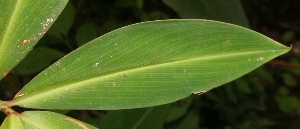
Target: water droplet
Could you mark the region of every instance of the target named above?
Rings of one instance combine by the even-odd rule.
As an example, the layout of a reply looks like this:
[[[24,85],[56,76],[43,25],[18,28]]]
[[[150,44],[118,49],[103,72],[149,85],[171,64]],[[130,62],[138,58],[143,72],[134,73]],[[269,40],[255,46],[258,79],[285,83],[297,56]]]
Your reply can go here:
[[[17,97],[21,97],[22,96],[26,94],[18,94]]]
[[[205,93],[207,91],[200,91],[198,92],[193,92],[193,94],[197,95],[201,95]]]

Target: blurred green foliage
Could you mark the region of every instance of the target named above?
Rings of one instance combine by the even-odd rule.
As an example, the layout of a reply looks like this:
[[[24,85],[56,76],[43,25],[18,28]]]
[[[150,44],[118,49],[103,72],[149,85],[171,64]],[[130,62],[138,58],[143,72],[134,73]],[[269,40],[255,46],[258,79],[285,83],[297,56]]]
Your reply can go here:
[[[186,19],[189,18],[208,19],[226,22],[246,27],[250,27],[247,19],[244,13],[243,8],[239,0],[228,0],[225,2],[221,2],[218,0],[190,0],[186,1],[180,0],[163,0],[166,4],[175,10],[181,17]]]
[[[104,118],[95,118],[90,120],[89,122],[93,125],[99,128],[108,129],[159,129],[163,128],[164,124],[164,120],[165,120],[167,115],[170,108],[170,105],[163,105],[159,106],[146,108],[121,110],[114,111],[110,111]]]
[[[13,69],[12,73],[20,75],[28,75],[32,74],[37,73],[43,70],[51,64],[52,64],[52,62],[64,56],[65,55],[63,52],[57,51],[57,50],[45,47],[36,47],[36,48],[29,52],[25,59],[23,60]]]
[[[177,0],[128,0],[114,0],[110,1],[100,0],[71,0],[61,15],[49,31],[38,44],[12,73],[0,82],[0,94],[1,100],[10,98],[29,81],[34,76],[55,61],[71,51],[89,41],[114,29],[131,24],[143,21],[176,18],[203,18],[219,20],[247,26],[254,30],[262,33],[288,45],[293,43],[294,48],[292,53],[280,57],[245,76],[237,80],[219,88],[214,89],[200,96],[194,95],[186,99],[170,104],[156,107],[116,111],[73,111],[67,112],[67,115],[72,116],[78,119],[89,122],[98,127],[120,129],[144,129],[148,128],[155,129],[242,129],[266,129],[270,128],[275,129],[295,129],[300,128],[300,98],[299,94],[300,68],[300,61],[299,24],[296,23],[300,18],[293,15],[295,9],[300,3],[294,0],[288,0],[284,2],[275,2],[271,0],[256,1],[246,0],[229,0],[225,2],[201,0],[195,0],[196,4],[191,0],[184,4]],[[2,120],[5,116],[0,116]]]

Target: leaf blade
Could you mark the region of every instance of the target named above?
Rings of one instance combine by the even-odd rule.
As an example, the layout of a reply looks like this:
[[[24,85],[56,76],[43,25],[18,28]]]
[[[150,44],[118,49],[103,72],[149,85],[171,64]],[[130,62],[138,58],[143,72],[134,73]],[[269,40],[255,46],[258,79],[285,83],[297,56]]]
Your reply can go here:
[[[0,129],[24,129],[23,125],[18,115],[14,114],[9,114],[5,119],[3,123],[1,124]]]
[[[97,129],[97,128],[85,123],[78,120],[76,120],[67,116],[52,112],[46,111],[26,111],[21,114],[20,117],[23,123],[25,128],[32,129],[30,128],[34,129],[55,128],[59,129],[62,128],[82,129]]]
[[[64,7],[68,0],[52,1],[44,1],[34,0],[30,1],[22,0],[14,1],[0,0],[0,8],[4,8],[2,13],[0,13],[0,17],[5,21],[0,23],[0,31],[1,29],[0,35],[1,39],[0,42],[1,47],[0,48],[0,62],[1,66],[0,73],[4,74],[0,78],[1,80],[8,72],[21,61],[37,42],[45,33],[55,20],[60,13]]]
[[[162,21],[148,22],[125,27],[109,33],[99,38],[84,46],[55,63],[25,86],[11,103],[11,105],[17,105],[34,108],[75,109],[108,109],[131,108],[152,106],[171,102],[186,97],[195,92],[204,92],[233,80],[258,67],[271,59],[288,51],[288,48],[262,35],[247,29],[232,25],[213,21],[199,20],[168,20]],[[59,103],[65,103],[61,106]]]
[[[170,105],[163,105],[159,106],[146,108],[133,109],[125,110],[121,110],[109,111],[107,115],[105,117],[101,118],[97,118],[91,119],[90,123],[95,126],[100,127],[104,129],[160,129],[164,126],[164,121],[170,108]],[[114,121],[114,124],[111,124],[112,121]]]
[[[46,68],[53,62],[64,56],[66,54],[57,50],[46,47],[36,47],[31,51],[30,51],[26,57],[20,62],[20,64],[15,67],[12,71],[12,73],[22,75],[28,75],[39,72]]]

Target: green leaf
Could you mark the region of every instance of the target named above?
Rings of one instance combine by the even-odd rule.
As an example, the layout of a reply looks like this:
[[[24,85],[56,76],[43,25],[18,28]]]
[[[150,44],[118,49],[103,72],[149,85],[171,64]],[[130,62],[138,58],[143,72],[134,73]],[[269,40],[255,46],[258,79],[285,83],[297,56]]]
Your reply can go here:
[[[99,120],[99,118],[93,119],[91,122],[91,124],[104,129],[162,129],[164,124],[164,121],[167,115],[170,108],[170,105],[161,105],[163,106],[159,106],[147,108],[143,108],[133,109],[123,110],[109,111],[109,113],[104,118]],[[114,124],[112,124],[112,121],[114,121]]]
[[[9,71],[19,63],[45,33],[63,9],[68,0],[53,0],[49,1],[47,0],[43,1],[39,0],[0,0],[0,62],[0,73],[2,73],[1,79],[8,74]]]
[[[9,104],[11,107],[17,105],[30,108],[61,109],[123,109],[153,106],[172,102],[186,97],[193,93],[197,94],[202,93],[236,79],[278,56],[289,51],[290,49],[260,34],[245,28],[221,22],[202,20],[165,20],[161,21],[147,22],[124,27],[111,32],[96,39],[85,45],[61,59],[42,72],[24,87]]]
[[[251,88],[249,87],[251,87],[248,81],[249,80],[243,79],[245,78],[241,78],[234,81],[234,82],[236,86],[235,88],[238,90],[237,92],[244,95],[244,94],[248,94],[251,93]]]
[[[288,89],[285,87],[280,87],[277,92],[278,92],[275,97],[275,99],[280,110],[284,112],[285,113],[293,114],[293,115],[297,114],[300,115],[300,111],[299,106],[300,108],[300,102],[299,98],[290,94]]]
[[[144,4],[144,0],[118,0],[120,1],[116,1],[114,4],[114,7],[119,8],[133,7],[137,7],[138,9],[142,9]]]
[[[56,113],[45,111],[26,111],[20,115],[21,120],[23,124],[26,129],[97,129],[97,128],[85,123],[78,120],[76,120],[67,116]]]
[[[188,98],[181,100],[172,104],[172,106],[169,111],[168,118],[167,116],[166,122],[171,122],[176,120],[183,116],[188,110],[192,103],[193,97],[188,97]]]
[[[239,0],[226,0],[226,2],[221,2],[218,0],[190,0],[186,1],[182,0],[163,0],[166,4],[176,11],[182,18],[194,18],[207,19],[221,21],[235,24],[240,25],[245,27],[249,27],[249,24],[245,14],[243,10],[243,8]]]
[[[75,11],[74,6],[71,1],[65,6],[65,8],[61,13],[54,24],[53,25],[49,30],[49,32],[50,34],[55,36],[58,37],[64,36],[65,37],[67,36],[72,25],[74,21],[75,15]]]
[[[197,113],[195,112],[189,112],[183,119],[178,122],[177,122],[173,125],[172,125],[170,129],[200,129],[199,126],[199,117]]]
[[[294,78],[292,74],[288,73],[282,73],[282,75],[281,75],[284,81],[287,86],[293,87],[297,86],[297,79]]]
[[[39,72],[46,68],[52,63],[65,55],[65,54],[61,52],[50,48],[44,47],[38,47],[29,52],[29,53],[21,62],[19,65],[12,70],[12,73],[23,75],[27,75]]]
[[[81,46],[85,44],[86,42],[90,41],[95,38],[97,37],[97,33],[96,26],[92,23],[86,23],[82,25],[78,28],[78,29],[76,33],[75,39],[77,44],[77,46]]]
[[[24,129],[23,125],[18,115],[11,113],[13,114],[9,114],[5,119],[0,128],[1,129]]]

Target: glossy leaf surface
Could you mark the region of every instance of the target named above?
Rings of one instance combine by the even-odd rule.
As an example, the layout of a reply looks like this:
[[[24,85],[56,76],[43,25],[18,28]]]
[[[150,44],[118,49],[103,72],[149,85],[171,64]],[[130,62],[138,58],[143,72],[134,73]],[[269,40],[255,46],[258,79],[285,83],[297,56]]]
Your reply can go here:
[[[186,1],[182,0],[163,0],[166,4],[176,11],[182,18],[194,18],[207,19],[221,21],[239,25],[246,27],[249,27],[249,24],[245,14],[243,10],[243,8],[239,0],[227,0],[223,2],[221,2],[218,0],[190,0]]]
[[[45,111],[26,111],[20,115],[20,117],[25,128],[28,129],[95,129],[97,128],[90,125],[75,119],[56,113]]]
[[[229,82],[249,72],[270,60],[290,50],[290,48],[284,46],[260,34],[242,27],[214,21],[200,20],[167,20],[142,23],[121,28],[111,32],[96,39],[76,50],[55,63],[41,73],[23,88],[9,104],[10,106],[19,105],[25,107],[36,108],[59,109],[118,109],[144,107],[163,104],[175,101],[186,97],[193,93],[200,94],[218,86]]]
[[[0,78],[1,79],[8,74],[10,70],[14,67],[21,61],[37,42],[46,32],[52,24],[63,9],[66,4],[69,0],[42,0],[0,0],[0,62],[0,72],[2,75]]]
[[[19,117],[15,114],[11,114],[7,116],[1,126],[0,129],[24,129],[23,125]]]

